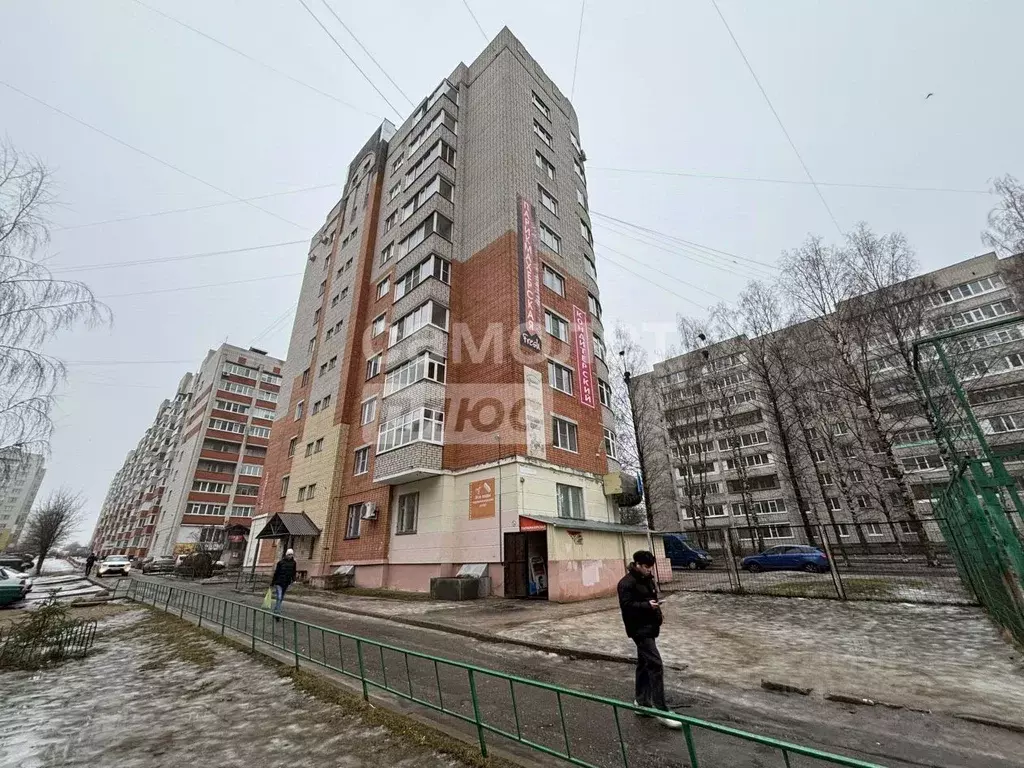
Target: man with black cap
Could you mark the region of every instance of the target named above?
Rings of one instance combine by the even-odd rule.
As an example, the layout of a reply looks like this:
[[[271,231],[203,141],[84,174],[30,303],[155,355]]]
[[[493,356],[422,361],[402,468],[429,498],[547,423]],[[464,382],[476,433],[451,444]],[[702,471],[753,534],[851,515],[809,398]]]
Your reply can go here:
[[[634,704],[653,709],[668,711],[665,699],[663,664],[656,642],[663,619],[657,593],[657,586],[653,576],[656,560],[653,553],[641,550],[634,554],[626,575],[619,581],[617,589],[620,607],[627,636],[637,645],[637,659],[635,697]],[[663,726],[679,730],[683,724],[666,718],[656,718]]]
[[[275,599],[273,609],[275,620],[280,620],[279,616],[286,591],[295,580],[297,568],[293,550],[289,548],[282,559],[277,563],[272,580],[272,587]]]

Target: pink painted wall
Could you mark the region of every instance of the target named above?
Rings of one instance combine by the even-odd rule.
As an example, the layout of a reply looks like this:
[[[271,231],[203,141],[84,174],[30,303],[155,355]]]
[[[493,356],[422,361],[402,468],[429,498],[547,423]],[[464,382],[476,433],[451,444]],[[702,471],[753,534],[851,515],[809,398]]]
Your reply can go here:
[[[622,578],[625,572],[621,558],[598,560],[582,560],[548,561],[549,585],[549,600],[555,602],[572,602],[608,596],[615,594],[618,581]]]

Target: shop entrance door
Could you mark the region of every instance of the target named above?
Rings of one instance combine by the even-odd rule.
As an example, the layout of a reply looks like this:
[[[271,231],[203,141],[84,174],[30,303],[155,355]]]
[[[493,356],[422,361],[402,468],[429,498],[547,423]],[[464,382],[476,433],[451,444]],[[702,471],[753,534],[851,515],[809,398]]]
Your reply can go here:
[[[507,532],[504,536],[504,589],[505,597],[524,598],[529,596],[529,574],[527,552],[527,533]]]

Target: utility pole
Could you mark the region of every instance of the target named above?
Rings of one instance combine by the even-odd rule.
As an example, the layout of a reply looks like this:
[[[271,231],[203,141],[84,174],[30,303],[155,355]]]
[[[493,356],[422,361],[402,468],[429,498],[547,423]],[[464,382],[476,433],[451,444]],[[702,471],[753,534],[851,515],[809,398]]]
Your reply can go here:
[[[642,499],[645,505],[648,529],[653,530],[654,524],[652,506],[648,503],[650,487],[645,469],[644,452],[642,445],[641,434],[638,426],[634,396],[632,390],[632,379],[630,370],[624,370],[623,377],[626,388],[631,414],[631,418],[636,438],[637,453],[643,494]],[[619,353],[625,364],[625,349]]]

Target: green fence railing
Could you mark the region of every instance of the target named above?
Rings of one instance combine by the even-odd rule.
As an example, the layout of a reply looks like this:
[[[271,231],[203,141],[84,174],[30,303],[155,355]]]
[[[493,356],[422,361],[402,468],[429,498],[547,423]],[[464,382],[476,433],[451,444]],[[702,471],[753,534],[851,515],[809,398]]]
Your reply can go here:
[[[488,755],[488,736],[499,736],[524,747],[584,768],[628,767],[652,764],[652,751],[659,751],[675,765],[683,754],[692,768],[726,765],[733,767],[778,765],[782,768],[824,765],[845,766],[849,768],[881,768],[878,764],[830,753],[672,712],[657,712],[617,700],[403,648],[290,618],[239,602],[169,584],[131,579],[118,580],[113,596],[128,598],[182,617],[196,617],[201,628],[243,636],[254,652],[272,649],[285,653],[297,669],[304,663],[337,673],[358,683],[365,700],[374,689],[456,719],[472,729],[483,757]],[[633,715],[665,717],[681,724],[681,741],[672,743],[666,756],[664,746]],[[592,739],[595,724],[602,725],[603,739]],[[578,738],[587,729],[587,739]]]

